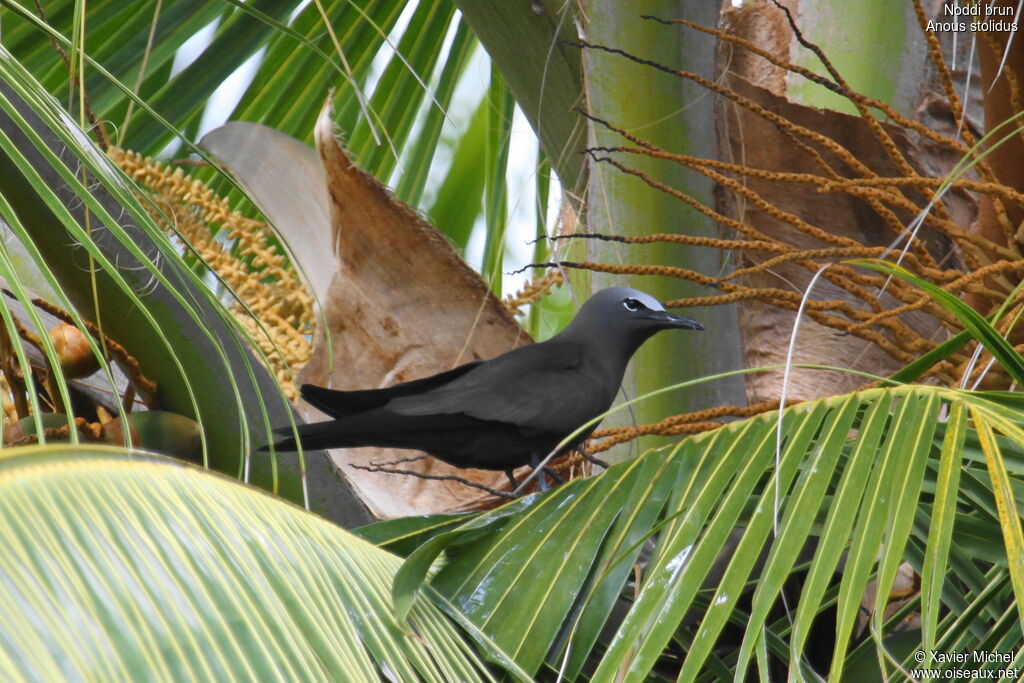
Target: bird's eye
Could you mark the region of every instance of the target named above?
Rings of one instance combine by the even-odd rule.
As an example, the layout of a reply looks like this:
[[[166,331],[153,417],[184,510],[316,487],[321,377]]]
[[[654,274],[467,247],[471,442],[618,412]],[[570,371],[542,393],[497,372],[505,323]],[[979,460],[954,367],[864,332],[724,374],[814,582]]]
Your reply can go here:
[[[634,298],[628,298],[623,301],[623,306],[629,311],[634,312],[646,308],[643,303],[638,300]]]

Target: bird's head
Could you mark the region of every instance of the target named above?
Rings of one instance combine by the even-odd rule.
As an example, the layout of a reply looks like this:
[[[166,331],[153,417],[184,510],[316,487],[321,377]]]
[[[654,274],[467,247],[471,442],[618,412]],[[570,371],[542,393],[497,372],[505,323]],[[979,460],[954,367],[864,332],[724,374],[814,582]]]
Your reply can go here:
[[[659,301],[650,295],[635,289],[616,287],[598,291],[585,302],[566,331],[576,335],[590,335],[600,338],[606,343],[617,342],[629,356],[648,338],[661,330],[676,329],[703,330],[702,325],[689,318],[668,313]]]

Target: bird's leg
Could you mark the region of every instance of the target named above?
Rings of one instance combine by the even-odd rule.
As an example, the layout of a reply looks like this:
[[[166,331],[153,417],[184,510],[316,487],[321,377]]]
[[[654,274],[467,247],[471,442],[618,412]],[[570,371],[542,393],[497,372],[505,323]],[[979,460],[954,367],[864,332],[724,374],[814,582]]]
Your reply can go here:
[[[542,471],[542,479],[544,474],[549,476],[553,479],[559,484],[563,484],[567,481],[553,470],[545,466]]]
[[[537,481],[538,489],[541,493],[550,489],[545,475],[546,468],[539,469],[543,458],[534,452],[531,456],[530,464]]]
[[[595,457],[582,448],[575,448],[576,452],[580,454],[583,458],[591,463],[599,466],[604,469],[609,469],[609,464],[602,460]]]
[[[512,490],[516,490],[517,484],[514,474],[514,468],[510,467],[504,470],[506,475],[510,481]]]
[[[535,456],[531,458],[531,466],[537,473],[536,477],[539,491],[544,492],[550,489],[546,476],[550,476],[558,485],[563,484],[567,481],[553,470],[546,466],[542,466],[543,459]]]

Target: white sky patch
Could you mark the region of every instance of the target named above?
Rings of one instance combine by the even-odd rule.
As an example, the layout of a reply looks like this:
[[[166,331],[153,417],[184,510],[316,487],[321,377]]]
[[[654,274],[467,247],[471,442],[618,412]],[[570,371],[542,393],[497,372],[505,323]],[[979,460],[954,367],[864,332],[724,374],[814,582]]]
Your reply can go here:
[[[503,266],[505,273],[518,269],[532,261],[534,248],[530,242],[536,237],[536,185],[537,137],[522,111],[516,105],[510,135],[510,145],[506,181],[509,212]],[[473,55],[464,75],[456,87],[449,110],[451,118],[465,126],[490,84],[491,61],[484,51],[478,49]],[[465,128],[455,129],[446,121],[442,133],[445,143],[440,146],[430,173],[428,186],[439,187],[451,163],[452,146]],[[472,267],[479,270],[482,264],[486,229],[483,213],[477,219],[467,244],[464,256]],[[516,275],[502,275],[503,293],[512,293],[522,287],[529,278],[529,272]],[[553,175],[549,201],[554,205],[548,212],[548,226],[557,220],[560,189]],[[426,195],[424,205],[429,206],[433,198]]]
[[[214,20],[184,42],[175,54],[171,70],[171,79],[195,61],[202,52],[213,40],[219,20]]]
[[[229,76],[213,94],[207,102],[199,127],[197,139],[201,139],[203,135],[227,122],[228,118],[242,98],[246,89],[255,77],[266,50],[265,46],[251,56]]]
[[[537,204],[537,167],[538,139],[526,116],[517,105],[514,110],[506,178],[509,213],[505,242],[502,287],[504,294],[511,294],[522,288],[531,276],[529,272],[510,274],[533,261],[534,246],[532,242],[536,237],[536,222],[539,208]],[[472,267],[479,270],[482,263],[486,226],[482,214],[477,219],[467,245],[465,257]],[[561,189],[556,176],[552,172],[545,221],[546,233],[551,234],[558,219]],[[486,80],[481,88],[486,89]],[[485,68],[489,71],[489,62]]]
[[[211,44],[220,20],[213,20],[184,42],[175,54],[172,65],[170,78],[174,78],[194,62],[207,47]],[[175,156],[183,146],[179,139],[174,138],[168,144],[156,157],[161,158],[167,158]],[[205,111],[209,112],[209,101]]]
[[[431,207],[436,199],[437,192],[450,168],[458,139],[469,126],[472,115],[486,90],[489,79],[490,62],[485,52],[478,45],[470,57],[464,74],[457,83],[447,112],[448,116],[443,122],[441,130],[441,143],[437,146],[431,167],[428,171],[428,176],[422,201],[424,207]]]
[[[443,181],[443,176],[433,172],[438,165],[442,165],[446,168],[450,167],[452,160],[451,144],[443,144],[436,145],[431,167],[428,171],[428,178],[421,201],[423,207],[431,206],[436,196],[435,188]],[[420,77],[426,80],[432,90],[435,94],[459,25],[459,12],[455,11],[455,18],[450,24],[442,45],[441,57],[436,63],[433,75],[423,73]],[[433,97],[429,97],[423,102],[409,135],[409,140],[417,140],[421,134],[428,113],[439,106]],[[393,187],[397,187],[408,161],[408,157],[412,152],[412,145],[405,149],[403,162],[397,165],[388,182]],[[453,102],[448,108],[442,121],[441,134],[443,140],[446,127],[449,131],[453,127],[450,119],[455,103],[453,91]],[[467,106],[464,114],[467,123],[472,110]]]
[[[482,96],[486,96],[490,80],[491,60],[483,49],[478,48],[474,52],[462,76],[456,86],[449,111],[451,120],[459,122],[460,126],[456,129],[447,120],[442,127],[442,142],[437,151],[446,150],[446,159],[444,163],[438,163],[441,157],[436,157],[428,176],[428,186],[435,189],[439,188],[449,170],[458,139],[469,125],[473,114],[480,103]],[[483,215],[477,217],[469,238],[463,257],[478,273],[482,265],[485,231]],[[424,206],[430,206],[434,200],[425,198]]]
[[[486,236],[483,229],[483,217],[478,217],[470,234],[464,254],[464,258],[474,270],[480,271],[482,266],[484,245]]]
[[[292,26],[297,18],[302,12],[308,6],[312,3],[312,0],[302,0],[291,13],[286,21],[287,25]]]
[[[534,248],[530,243],[536,236],[537,205],[536,200],[536,171],[538,144],[537,137],[522,111],[516,105],[511,132],[508,169],[506,175],[508,191],[509,220],[506,238],[506,249],[503,267],[506,272],[518,269],[531,262]],[[506,294],[513,293],[522,287],[529,278],[529,272],[503,276],[503,289]]]
[[[374,90],[385,69],[395,54],[395,48],[406,30],[419,3],[410,2],[405,7],[388,36],[371,63],[365,83],[362,90],[368,97]],[[425,80],[430,75],[420,74],[418,75]],[[366,21],[364,17],[362,21]]]

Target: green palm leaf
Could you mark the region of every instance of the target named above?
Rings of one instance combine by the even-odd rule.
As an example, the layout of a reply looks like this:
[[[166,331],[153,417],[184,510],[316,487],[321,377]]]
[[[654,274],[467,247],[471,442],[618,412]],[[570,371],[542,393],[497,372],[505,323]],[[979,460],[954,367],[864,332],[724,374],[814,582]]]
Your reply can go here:
[[[842,680],[845,668],[868,648],[892,648],[897,661],[908,652],[890,644],[899,619],[886,614],[884,599],[872,610],[870,635],[858,645],[851,639],[869,581],[888,596],[898,565],[907,561],[922,576],[924,594],[904,610],[920,610],[927,635],[916,632],[917,647],[980,648],[988,628],[996,628],[995,643],[1021,636],[1021,619],[1008,616],[1021,601],[1018,508],[1024,489],[1020,460],[1024,447],[1019,413],[980,394],[932,387],[904,386],[877,389],[800,404],[782,412],[782,450],[776,453],[777,413],[764,415],[685,439],[669,452],[651,452],[590,479],[574,481],[545,496],[533,496],[451,528],[451,519],[437,520],[437,534],[410,555],[395,581],[396,604],[407,604],[440,553],[446,560],[428,581],[532,674],[547,666],[573,680],[586,668],[594,670],[592,680],[640,680],[681,656],[680,680],[698,680],[714,662],[730,624],[743,626],[727,670],[740,672],[771,656],[795,671],[810,665],[805,660],[818,619],[832,619],[837,629],[830,679]],[[976,482],[970,492],[958,487],[959,463],[967,459]],[[780,619],[782,589],[797,575],[804,576],[798,595],[790,591],[784,618]],[[428,533],[427,524],[395,529],[396,538]],[[987,547],[984,556],[964,549],[980,543]],[[958,619],[963,609],[973,610],[974,620]],[[644,541],[657,539],[648,558]],[[986,504],[977,510],[973,497]]]
[[[388,588],[401,560],[338,527],[266,493],[176,461],[113,449],[47,446],[10,451],[0,458],[0,502],[6,522],[0,529],[5,551],[0,559],[0,645],[0,667],[5,680],[87,678],[107,680],[380,680],[493,680],[493,675],[455,624],[428,600],[416,599],[403,626],[394,620]],[[482,636],[480,647],[521,681],[527,676]]]

